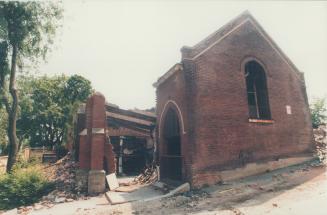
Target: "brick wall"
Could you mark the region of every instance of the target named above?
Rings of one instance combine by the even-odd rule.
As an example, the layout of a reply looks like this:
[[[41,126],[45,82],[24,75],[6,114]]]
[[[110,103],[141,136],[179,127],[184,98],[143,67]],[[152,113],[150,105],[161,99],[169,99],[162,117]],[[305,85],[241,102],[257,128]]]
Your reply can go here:
[[[156,111],[157,117],[157,133],[156,131],[158,142],[162,143],[158,145],[159,153],[161,155],[165,154],[165,147],[162,129],[164,121],[164,117],[167,111],[171,108],[175,111],[178,116],[179,120],[179,125],[181,132],[181,155],[183,158],[183,162],[182,166],[183,172],[183,180],[191,180],[191,161],[192,157],[190,155],[191,147],[193,147],[189,144],[190,140],[188,138],[189,136],[183,133],[183,126],[185,131],[188,130],[188,109],[186,105],[186,97],[185,84],[183,74],[180,70],[172,76],[169,81],[161,85],[159,90],[157,90],[157,107]]]
[[[115,164],[114,155],[112,151],[112,147],[108,140],[106,136],[106,128],[107,126],[105,108],[105,100],[104,96],[99,93],[94,93],[87,101],[85,111],[86,118],[85,123],[85,129],[80,133],[79,138],[79,167],[82,169],[101,170],[105,170],[109,173],[115,172]]]
[[[113,145],[108,142],[107,142],[104,147],[105,161],[104,159],[105,165],[105,170],[108,174],[117,172],[116,171],[116,162],[115,155],[113,151]]]
[[[184,178],[194,184],[212,183],[218,180],[217,171],[237,167],[249,162],[257,162],[310,153],[312,149],[312,130],[303,75],[295,70],[267,41],[257,30],[251,22],[246,22],[227,37],[195,59],[182,58],[183,71],[177,72],[157,88],[157,106],[158,126],[162,123],[165,114],[163,108],[168,100],[174,100],[182,111],[185,125],[186,133],[182,135],[182,151],[187,164],[184,171]],[[243,66],[248,59],[255,59],[263,65],[266,73],[269,101],[272,118],[274,122],[269,124],[249,123],[246,87]],[[182,49],[182,56],[189,57],[189,49]],[[286,105],[291,105],[292,115],[286,114]],[[162,151],[163,139],[159,136],[159,144]]]

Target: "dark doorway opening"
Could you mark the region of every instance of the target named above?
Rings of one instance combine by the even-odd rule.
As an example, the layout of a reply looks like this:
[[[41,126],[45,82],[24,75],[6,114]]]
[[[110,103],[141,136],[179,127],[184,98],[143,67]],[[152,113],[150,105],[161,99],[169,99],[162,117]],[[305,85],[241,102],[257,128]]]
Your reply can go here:
[[[140,138],[134,137],[128,136],[130,137],[125,137],[122,152],[123,153],[122,162],[123,170],[126,175],[138,175],[146,166],[146,149],[145,147],[146,141],[144,138]]]
[[[181,145],[181,141],[179,121],[178,117],[175,111],[170,108],[167,112],[164,120],[163,133],[163,152],[161,156],[160,165],[160,172],[162,180],[166,180],[181,181],[182,179],[182,166]]]
[[[133,136],[124,136],[120,137],[118,136],[114,136],[109,138],[113,146],[113,150],[116,156],[116,174],[131,176],[132,175],[137,175],[141,173],[146,167],[147,155],[146,142],[146,138],[140,138]],[[121,159],[121,165],[119,162]]]

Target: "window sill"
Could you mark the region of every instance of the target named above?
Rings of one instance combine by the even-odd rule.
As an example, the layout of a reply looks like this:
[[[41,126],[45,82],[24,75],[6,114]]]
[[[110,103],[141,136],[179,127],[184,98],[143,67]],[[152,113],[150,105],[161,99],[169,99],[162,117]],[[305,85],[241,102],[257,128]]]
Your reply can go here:
[[[256,119],[249,119],[249,122],[252,123],[258,123],[269,124],[273,124],[274,122],[274,120],[270,120]]]

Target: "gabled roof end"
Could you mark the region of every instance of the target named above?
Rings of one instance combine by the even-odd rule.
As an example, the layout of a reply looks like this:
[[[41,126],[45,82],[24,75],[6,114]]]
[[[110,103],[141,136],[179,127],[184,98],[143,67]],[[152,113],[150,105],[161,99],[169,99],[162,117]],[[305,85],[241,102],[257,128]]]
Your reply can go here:
[[[156,88],[163,83],[170,77],[178,71],[182,71],[183,69],[183,67],[181,63],[176,63],[175,65],[171,67],[168,71],[157,80],[158,81],[154,83],[153,86],[154,87]]]

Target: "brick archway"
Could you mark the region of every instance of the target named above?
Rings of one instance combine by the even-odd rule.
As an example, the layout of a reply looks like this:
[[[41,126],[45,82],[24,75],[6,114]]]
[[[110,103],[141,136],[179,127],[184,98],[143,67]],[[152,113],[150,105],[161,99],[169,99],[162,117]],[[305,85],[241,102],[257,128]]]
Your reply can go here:
[[[186,132],[182,129],[184,129],[184,125],[182,120],[182,116],[179,108],[172,103],[168,104],[170,105],[166,105],[164,110],[160,118],[160,145],[161,143],[160,152],[160,171],[161,179],[164,180],[182,181],[183,173],[182,141],[182,135]]]
[[[182,135],[186,134],[183,117],[182,112],[177,103],[173,100],[168,100],[165,104],[162,111],[160,115],[159,121],[158,132],[159,139],[160,137],[161,139],[162,127],[163,118],[166,113],[168,109],[172,108],[177,112],[177,116],[178,116]]]

